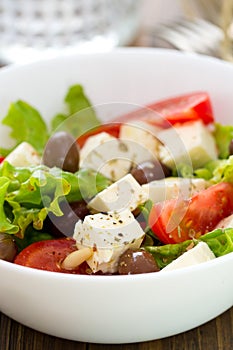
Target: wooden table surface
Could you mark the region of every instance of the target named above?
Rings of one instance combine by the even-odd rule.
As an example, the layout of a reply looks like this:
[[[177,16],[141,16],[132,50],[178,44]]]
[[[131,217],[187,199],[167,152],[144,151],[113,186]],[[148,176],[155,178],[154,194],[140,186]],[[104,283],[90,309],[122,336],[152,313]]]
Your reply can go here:
[[[233,308],[230,309],[215,319],[201,326],[187,332],[164,339],[140,343],[120,345],[98,344],[84,343],[67,340],[51,336],[35,331],[16,322],[1,313],[0,314],[0,350],[73,350],[77,349],[82,350],[160,350],[233,350]],[[216,296],[216,301],[217,303],[217,298],[222,296]],[[156,318],[155,320],[155,328],[156,326]]]

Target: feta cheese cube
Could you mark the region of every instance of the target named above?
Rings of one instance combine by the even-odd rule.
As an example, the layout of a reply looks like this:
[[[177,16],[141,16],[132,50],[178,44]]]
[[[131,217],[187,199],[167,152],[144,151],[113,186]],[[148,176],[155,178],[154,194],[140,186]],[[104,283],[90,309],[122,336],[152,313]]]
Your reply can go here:
[[[147,197],[154,203],[161,202],[169,199],[176,198],[181,197],[179,198],[187,199],[191,197],[195,194],[203,190],[204,190],[210,186],[209,182],[203,179],[180,178],[176,177],[165,178],[160,180],[156,180],[142,186],[143,191],[145,191]]]
[[[22,167],[38,165],[41,163],[41,158],[38,153],[31,144],[30,144],[26,142],[23,142],[17,146],[5,159],[7,161],[12,165],[16,167]]]
[[[85,168],[94,169],[113,181],[117,181],[124,176],[129,172],[133,164],[137,164],[149,159],[152,157],[148,149],[147,149],[138,143],[130,140],[124,140],[115,138],[104,132],[97,135],[91,136],[86,142],[80,152],[80,167]]]
[[[88,247],[93,249],[93,254],[87,261],[88,264],[93,272],[101,271],[105,273],[113,273],[117,271],[119,258],[128,248],[136,249],[140,247],[145,234],[141,227],[129,210],[126,210],[119,213],[112,213],[104,214],[100,213],[86,216],[83,222],[80,219],[76,224],[73,237],[76,241],[77,248],[80,249]]]
[[[184,253],[161,270],[161,272],[166,271],[170,271],[198,264],[209,261],[215,258],[214,254],[209,247],[205,242],[200,242],[193,248]]]
[[[116,181],[127,174],[132,165],[131,157],[129,157],[128,153],[128,149],[126,145],[122,142],[114,137],[105,132],[103,132],[96,135],[89,137],[80,152],[80,167],[92,169],[97,171],[113,181]]]
[[[131,174],[128,174],[122,178],[105,189],[99,193],[89,202],[88,206],[93,212],[98,212],[121,211],[127,209],[132,211],[138,207],[138,205],[144,203],[148,198],[147,194],[140,185]]]
[[[158,150],[160,142],[159,141],[156,136],[157,134],[161,129],[161,128],[153,126],[147,123],[140,121],[132,121],[132,122],[124,124],[121,125],[119,137],[122,141],[128,140],[133,141],[137,143],[147,150],[148,150],[148,154],[147,159],[143,159],[146,160],[150,160],[155,158],[158,154]],[[138,163],[137,159],[134,160]]]
[[[179,125],[173,127],[162,131],[158,135],[159,140],[164,144],[159,146],[159,157],[162,162],[170,168],[174,169],[178,164],[183,163],[188,163],[195,169],[202,166],[208,162],[208,161],[217,159],[217,149],[214,138],[208,128],[200,121],[196,121],[194,122],[189,122]]]

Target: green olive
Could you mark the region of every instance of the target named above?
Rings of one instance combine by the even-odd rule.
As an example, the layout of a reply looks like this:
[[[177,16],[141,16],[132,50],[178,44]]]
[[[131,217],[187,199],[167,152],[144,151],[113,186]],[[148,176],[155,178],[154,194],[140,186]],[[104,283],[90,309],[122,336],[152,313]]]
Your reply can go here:
[[[66,132],[61,131],[52,135],[46,145],[43,156],[43,164],[49,167],[58,167],[66,171],[72,172],[72,173],[76,172],[79,168],[79,148],[77,143],[74,137]]]
[[[0,233],[0,259],[5,260],[10,262],[14,262],[13,261],[17,253],[17,248],[13,238],[10,234],[2,233]]]

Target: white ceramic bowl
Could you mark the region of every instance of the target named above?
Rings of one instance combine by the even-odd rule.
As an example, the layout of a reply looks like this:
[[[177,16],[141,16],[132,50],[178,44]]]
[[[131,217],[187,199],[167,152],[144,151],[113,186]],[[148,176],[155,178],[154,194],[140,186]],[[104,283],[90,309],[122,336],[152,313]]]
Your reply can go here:
[[[169,336],[192,329],[216,317],[233,305],[233,253],[200,265],[171,272],[123,276],[87,276],[52,273],[19,266],[0,260],[0,308],[2,312],[25,325],[48,334],[73,340],[100,343],[125,343],[145,341]],[[143,104],[168,96],[196,90],[206,90],[210,94],[217,120],[226,123],[232,123],[233,100],[232,96],[233,86],[233,66],[215,59],[165,50],[149,49],[120,49],[114,52],[64,57],[23,66],[5,68],[0,71],[0,115],[4,116],[10,102],[22,98],[37,107],[46,119],[62,109],[64,93],[71,84],[79,82],[84,86],[93,103],[121,102]]]

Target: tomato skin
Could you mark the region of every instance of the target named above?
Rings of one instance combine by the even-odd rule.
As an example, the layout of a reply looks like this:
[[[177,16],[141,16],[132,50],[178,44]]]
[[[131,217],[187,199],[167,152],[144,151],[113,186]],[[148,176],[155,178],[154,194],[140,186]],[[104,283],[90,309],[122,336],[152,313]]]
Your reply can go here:
[[[233,185],[229,183],[220,183],[209,187],[209,188],[198,193],[188,200],[178,200],[176,199],[168,200],[162,203],[155,204],[152,209],[149,216],[149,225],[156,236],[165,244],[182,242],[189,239],[197,238],[206,233],[212,231],[221,220],[233,213]]]
[[[101,125],[98,127],[87,132],[80,136],[77,140],[79,147],[82,148],[87,139],[91,136],[97,135],[98,134],[102,132],[106,132],[112,136],[118,138],[119,136],[120,129],[121,123],[107,123],[109,124],[105,124]]]
[[[5,158],[2,156],[0,156],[0,165],[4,160]]]
[[[154,114],[150,110],[157,112],[161,116],[170,124],[173,125],[177,123],[183,123],[189,121],[202,120],[204,124],[208,124],[214,122],[214,119],[212,107],[208,93],[200,91],[201,92],[194,92],[173,97],[149,104],[144,108],[137,110],[125,115],[115,118],[113,122],[126,122],[137,119],[140,119],[152,124],[158,124],[158,120]],[[162,124],[160,119],[159,124]],[[166,128],[166,122],[165,125]]]
[[[76,269],[72,270],[66,270],[61,268],[61,263],[67,255],[76,250],[75,240],[68,238],[63,238],[61,239],[46,240],[33,243],[21,251],[16,257],[14,261],[15,264],[21,265],[37,269],[49,271],[58,272],[78,274],[86,274],[87,265],[85,262]]]
[[[130,113],[120,116],[110,121],[112,123],[104,124],[80,136],[77,141],[81,149],[89,137],[102,132],[106,132],[117,138],[119,137],[120,127],[122,124],[133,120],[142,120],[148,123],[159,126],[163,128],[167,128],[174,124],[187,122],[188,121],[202,120],[204,124],[212,123],[214,120],[212,107],[209,96],[206,92],[194,92],[182,95],[162,100],[162,101],[155,102]]]

